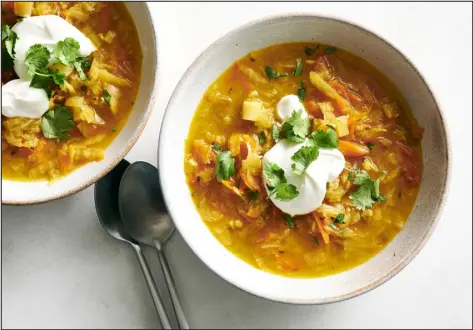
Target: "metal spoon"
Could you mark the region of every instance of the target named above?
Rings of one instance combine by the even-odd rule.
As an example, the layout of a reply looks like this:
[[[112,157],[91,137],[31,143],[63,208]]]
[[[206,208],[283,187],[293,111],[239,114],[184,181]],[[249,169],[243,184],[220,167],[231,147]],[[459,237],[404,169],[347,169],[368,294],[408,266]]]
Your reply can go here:
[[[134,239],[141,243],[153,246],[157,249],[159,259],[168,287],[174,309],[181,329],[189,329],[187,321],[165,256],[162,250],[164,243],[169,239],[175,228],[171,218],[168,213],[165,205],[160,186],[158,171],[155,167],[145,162],[136,162],[129,166],[125,171],[121,180],[118,197],[120,214],[127,230]]]
[[[129,243],[133,248],[137,256],[150,291],[152,298],[161,321],[161,324],[164,329],[172,329],[160,296],[148,266],[141,249],[137,242],[126,232],[125,227],[120,217],[118,205],[118,194],[120,181],[125,171],[130,165],[129,161],[122,160],[112,171],[96,183],[94,192],[95,204],[98,217],[104,229],[113,237],[119,240]]]

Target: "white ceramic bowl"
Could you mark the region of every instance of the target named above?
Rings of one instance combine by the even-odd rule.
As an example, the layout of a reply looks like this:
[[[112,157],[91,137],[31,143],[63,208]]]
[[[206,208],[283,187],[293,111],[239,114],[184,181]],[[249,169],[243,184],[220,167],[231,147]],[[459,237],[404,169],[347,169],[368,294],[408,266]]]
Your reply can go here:
[[[177,86],[168,105],[162,127],[159,145],[159,165],[162,188],[167,206],[180,233],[193,250],[212,270],[232,284],[255,295],[277,301],[289,303],[312,304],[333,302],[356,296],[377,287],[392,277],[408,264],[424,245],[434,228],[444,203],[450,173],[450,159],[447,134],[442,114],[431,91],[420,74],[409,60],[389,43],[371,32],[351,23],[332,18],[306,15],[280,16],[249,23],[229,33],[215,42],[201,54],[189,68]],[[249,265],[235,256],[217,241],[200,218],[191,198],[184,175],[184,144],[193,115],[203,94],[213,81],[236,60],[253,50],[280,43],[313,40],[347,50],[369,61],[391,79],[400,89],[410,106],[416,118],[425,129],[423,144],[425,166],[422,183],[416,205],[411,214],[403,231],[379,254],[367,262],[349,271],[323,278],[307,279],[288,278],[264,272]]]
[[[89,186],[94,183],[110,171],[127,153],[135,143],[143,130],[154,106],[156,95],[156,87],[158,63],[157,42],[152,19],[147,4],[142,2],[125,2],[126,6],[136,26],[141,45],[143,58],[140,88],[133,109],[125,126],[116,138],[106,150],[104,160],[88,164],[73,172],[69,175],[50,185],[47,181],[33,182],[22,182],[2,180],[2,203],[19,205],[40,203],[65,197],[75,193]]]

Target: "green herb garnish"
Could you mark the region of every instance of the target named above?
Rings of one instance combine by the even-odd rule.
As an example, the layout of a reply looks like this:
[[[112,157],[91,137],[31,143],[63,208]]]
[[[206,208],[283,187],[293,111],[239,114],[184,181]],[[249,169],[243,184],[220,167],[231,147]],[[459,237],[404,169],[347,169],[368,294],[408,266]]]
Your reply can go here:
[[[283,214],[283,218],[288,225],[289,227],[294,228],[295,226],[295,221],[293,217],[292,217],[288,214]]]
[[[338,224],[342,224],[346,223],[344,221],[345,214],[341,213],[339,213],[334,220],[334,223]]]
[[[333,149],[338,147],[338,140],[335,131],[332,129],[325,130],[327,131],[319,130],[315,131],[311,134],[309,138],[311,143],[323,148],[329,148]]]
[[[12,59],[16,58],[15,57],[15,45],[17,40],[19,39],[17,34],[13,31],[11,29],[9,25],[4,25],[2,26],[1,35],[1,39],[4,46],[6,51],[11,58]]]
[[[313,48],[309,48],[307,45],[304,50],[304,51],[307,56],[309,56],[313,55],[313,53],[321,46],[319,45],[318,45]]]
[[[293,72],[293,76],[299,76],[301,75],[303,71],[303,67],[301,58],[297,58],[296,61],[296,67],[294,71]]]
[[[258,197],[259,193],[256,191],[249,190],[248,192],[248,196],[250,200],[256,200]]]
[[[33,44],[28,50],[26,54],[25,63],[28,69],[28,74],[32,76],[32,77],[36,74],[44,76],[50,76],[47,68],[49,64],[49,59],[51,54],[49,50],[45,47],[40,44]]]
[[[218,144],[214,145],[211,146],[211,147],[214,152],[217,153],[218,153],[219,150],[221,150],[222,146]]]
[[[75,125],[72,118],[73,118],[72,112],[66,107],[62,105],[57,105],[54,110],[47,111],[41,118],[41,127],[43,134],[46,138],[55,139],[68,139],[69,135],[67,134]]]
[[[264,132],[262,132],[264,131],[260,132],[258,140],[259,140],[260,145],[264,145],[266,142],[266,136]]]
[[[55,49],[53,51],[53,55],[58,62],[69,67],[74,67],[75,62],[80,55],[79,51],[80,47],[79,42],[72,38],[66,38],[62,41],[59,41],[56,45]]]
[[[272,67],[267,65],[265,68],[265,72],[267,77],[271,80],[272,79],[278,79],[282,77],[287,77],[287,74],[281,74],[276,72]]]
[[[375,144],[371,143],[370,141],[368,144],[367,142],[367,147],[371,150],[373,150],[375,148]]]
[[[310,146],[304,146],[299,149],[290,159],[294,161],[291,165],[293,172],[298,175],[302,175],[311,163],[316,160],[319,154],[319,149],[317,145]]]
[[[273,163],[267,163],[263,169],[263,175],[267,182],[267,186],[271,196],[275,196],[276,199],[281,200],[290,200],[298,196],[299,193],[294,185],[288,183],[283,170],[277,165]]]
[[[320,245],[319,241],[318,241],[317,237],[313,236],[311,236],[311,239],[315,244]]]
[[[308,117],[302,118],[303,110],[293,111],[293,112],[290,118],[283,124],[282,129],[285,138],[292,142],[300,143],[304,141],[305,137],[308,135],[310,126],[310,121]]]
[[[216,165],[215,169],[216,177],[217,181],[221,182],[219,181],[225,180],[231,177],[235,174],[235,160],[232,155],[230,151],[222,151],[217,154]]]
[[[64,65],[75,68],[79,74],[81,80],[88,80],[84,70],[90,68],[90,61],[88,57],[81,57],[79,52],[80,46],[76,40],[72,38],[65,38],[64,40],[57,43],[55,48],[53,52],[53,55],[58,62]]]
[[[353,184],[358,186],[357,190],[352,192],[349,197],[357,209],[362,210],[366,209],[371,207],[373,203],[386,200],[386,197],[379,192],[379,186],[380,182],[379,179],[373,181],[367,172],[361,171],[356,171],[354,174],[355,177],[353,181]]]
[[[111,95],[110,94],[107,90],[106,88],[105,90],[104,88],[102,97],[105,102],[110,106],[111,99]]]
[[[54,82],[54,83],[60,86],[63,86],[65,82],[66,76],[65,74],[56,69],[55,69],[50,72],[51,79],[52,78]]]
[[[332,54],[336,52],[336,48],[334,47],[328,47],[324,49],[324,53],[327,54]]]
[[[299,97],[300,102],[303,102],[306,94],[306,88],[304,87],[304,83],[301,79],[299,87],[297,91],[298,99]]]

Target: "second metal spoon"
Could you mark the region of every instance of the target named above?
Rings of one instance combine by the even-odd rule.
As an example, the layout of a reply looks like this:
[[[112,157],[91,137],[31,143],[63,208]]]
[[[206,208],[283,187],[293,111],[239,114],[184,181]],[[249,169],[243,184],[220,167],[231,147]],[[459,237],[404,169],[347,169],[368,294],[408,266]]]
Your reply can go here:
[[[159,259],[168,287],[172,302],[180,328],[185,330],[189,328],[166,258],[162,250],[163,245],[169,238],[174,230],[174,225],[167,211],[160,187],[158,171],[155,167],[145,162],[135,162],[127,168],[121,180],[118,197],[120,214],[127,230],[134,239],[141,243],[153,246],[157,249]]]

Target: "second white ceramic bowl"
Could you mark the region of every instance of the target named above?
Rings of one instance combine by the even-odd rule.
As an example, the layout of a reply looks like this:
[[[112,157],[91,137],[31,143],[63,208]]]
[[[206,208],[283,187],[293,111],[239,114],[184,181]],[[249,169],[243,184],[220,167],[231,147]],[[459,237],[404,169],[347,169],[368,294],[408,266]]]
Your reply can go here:
[[[356,296],[376,287],[391,278],[410,262],[423,246],[433,231],[444,203],[450,168],[450,159],[447,134],[443,117],[431,91],[422,77],[410,61],[389,43],[376,35],[351,23],[332,18],[307,15],[291,15],[271,18],[247,24],[229,33],[215,42],[200,55],[187,71],[176,88],[168,105],[162,127],[159,145],[159,166],[162,187],[166,203],[180,233],[196,254],[216,273],[234,285],[253,294],[273,300],[289,303],[313,304],[332,302]],[[235,61],[251,51],[280,43],[297,41],[314,41],[335,46],[349,51],[369,61],[393,81],[404,95],[418,121],[425,129],[423,144],[425,169],[417,202],[403,231],[379,254],[364,264],[344,273],[324,278],[306,279],[285,278],[258,270],[236,257],[217,241],[200,218],[191,198],[184,172],[184,145],[193,115],[204,93],[214,80]]]
[[[157,42],[152,19],[147,4],[142,2],[127,2],[125,4],[135,24],[140,41],[143,56],[140,88],[132,111],[123,129],[106,150],[104,160],[97,162],[86,164],[65,177],[51,184],[46,181],[25,182],[2,180],[2,204],[22,205],[41,203],[65,197],[75,193],[89,186],[94,183],[110,171],[128,152],[135,143],[143,130],[154,106],[156,95],[156,88],[158,64]]]

